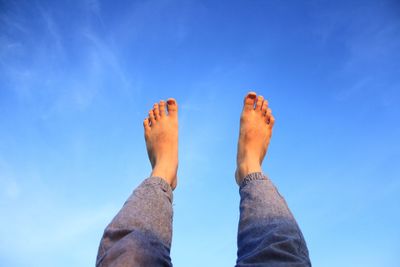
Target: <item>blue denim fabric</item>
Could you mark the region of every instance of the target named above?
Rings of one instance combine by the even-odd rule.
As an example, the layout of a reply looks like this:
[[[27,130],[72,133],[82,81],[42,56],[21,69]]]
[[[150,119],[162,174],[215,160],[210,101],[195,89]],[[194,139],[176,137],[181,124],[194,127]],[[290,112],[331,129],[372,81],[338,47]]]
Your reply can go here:
[[[172,191],[169,185],[160,177],[150,177],[144,181],[131,195],[117,215],[106,228],[100,243],[96,263],[97,267],[158,266],[171,266],[170,251],[172,235]],[[300,230],[285,201],[268,178],[261,173],[253,173],[246,176],[240,186],[240,217],[238,233],[238,251],[237,266],[311,266],[305,241]]]
[[[283,197],[279,193],[276,188],[268,178],[261,173],[251,173],[245,177],[240,185],[240,217],[238,233],[238,239],[237,266],[269,266],[273,267],[277,266],[312,266],[309,259],[308,250],[305,241],[301,232]]]
[[[173,215],[172,206],[172,192],[171,188],[162,178],[156,177],[150,177],[142,182],[134,191],[122,208],[106,228],[100,243],[96,262],[96,266],[108,267],[159,266],[172,266],[170,255],[170,251],[172,236],[172,219]]]

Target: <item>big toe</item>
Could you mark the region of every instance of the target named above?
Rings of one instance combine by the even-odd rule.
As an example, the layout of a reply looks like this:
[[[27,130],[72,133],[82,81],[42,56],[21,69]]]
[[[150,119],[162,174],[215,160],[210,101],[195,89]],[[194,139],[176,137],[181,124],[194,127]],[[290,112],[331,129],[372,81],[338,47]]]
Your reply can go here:
[[[246,96],[244,100],[244,109],[246,110],[250,110],[254,109],[254,105],[256,101],[257,95],[255,92],[249,92]]]
[[[167,101],[167,105],[168,115],[172,116],[176,116],[177,115],[178,107],[176,100],[173,98],[169,98]]]

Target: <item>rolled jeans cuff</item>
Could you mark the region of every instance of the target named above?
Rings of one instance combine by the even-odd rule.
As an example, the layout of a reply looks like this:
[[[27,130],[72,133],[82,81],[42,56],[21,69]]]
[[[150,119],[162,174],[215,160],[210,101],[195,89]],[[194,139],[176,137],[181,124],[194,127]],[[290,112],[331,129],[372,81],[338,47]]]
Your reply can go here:
[[[268,177],[261,172],[254,172],[245,176],[241,182],[239,186],[241,188],[245,187],[249,182],[256,180],[269,180]]]
[[[157,186],[164,192],[165,192],[167,197],[172,204],[173,200],[173,195],[171,186],[162,178],[157,176],[152,176],[148,178],[142,183],[151,184]]]

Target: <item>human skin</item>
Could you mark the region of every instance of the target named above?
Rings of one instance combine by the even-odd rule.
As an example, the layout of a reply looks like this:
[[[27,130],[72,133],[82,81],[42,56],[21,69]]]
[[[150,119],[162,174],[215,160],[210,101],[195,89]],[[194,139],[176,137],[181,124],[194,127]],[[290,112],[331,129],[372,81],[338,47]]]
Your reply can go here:
[[[256,92],[250,92],[245,96],[243,108],[240,119],[240,127],[237,154],[237,168],[235,174],[236,181],[239,185],[243,178],[250,173],[258,172],[262,172],[261,166],[269,145],[272,134],[272,130],[275,120],[272,114],[272,110],[268,106],[268,101],[261,95],[257,96]]]
[[[147,150],[152,168],[151,176],[157,176],[163,178],[174,190],[177,185],[178,155],[178,105],[176,99],[170,98],[166,102],[162,100],[158,103],[155,103],[143,123]],[[268,106],[268,101],[263,96],[259,96],[254,92],[249,92],[245,97],[242,111],[240,119],[240,127],[237,154],[237,166],[235,174],[236,181],[239,185],[243,178],[248,174],[262,171],[261,166],[269,145],[275,120],[271,110]]]
[[[160,102],[153,105],[153,109],[149,111],[149,116],[143,121],[146,146],[152,169],[151,176],[161,177],[163,179],[170,185],[172,189],[176,189],[177,183],[178,157],[178,106],[176,100],[170,97],[166,102],[162,100]]]

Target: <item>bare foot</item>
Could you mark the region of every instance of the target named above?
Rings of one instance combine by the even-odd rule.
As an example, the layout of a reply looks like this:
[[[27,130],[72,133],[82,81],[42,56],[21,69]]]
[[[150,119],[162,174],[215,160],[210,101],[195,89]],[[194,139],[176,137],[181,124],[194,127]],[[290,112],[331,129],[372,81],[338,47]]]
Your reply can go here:
[[[145,119],[143,123],[144,127],[146,145],[148,154],[152,167],[152,171],[151,176],[157,176],[163,178],[170,185],[172,189],[175,189],[177,182],[178,156],[178,107],[175,99],[169,98],[166,103],[162,100],[158,103],[154,104],[153,109],[149,111],[149,117]],[[166,107],[168,111],[168,115],[166,112]]]
[[[236,181],[239,185],[245,176],[253,172],[262,172],[261,168],[262,162],[266,154],[272,133],[272,129],[275,121],[270,108],[268,108],[268,102],[261,96],[257,96],[255,92],[250,92],[245,96],[244,105],[240,120],[240,131],[238,144],[237,161],[237,168],[235,174]]]

